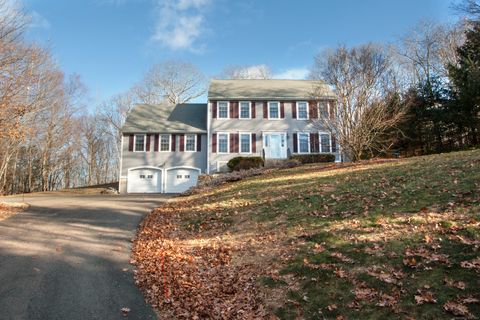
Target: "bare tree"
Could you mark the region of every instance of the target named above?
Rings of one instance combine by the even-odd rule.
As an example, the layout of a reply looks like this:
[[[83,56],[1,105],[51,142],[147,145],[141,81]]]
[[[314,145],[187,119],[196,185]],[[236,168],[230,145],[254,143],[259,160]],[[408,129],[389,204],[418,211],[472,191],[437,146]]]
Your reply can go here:
[[[151,104],[156,104],[166,101],[172,104],[184,103],[192,100],[202,95],[206,92],[207,84],[207,79],[199,69],[191,63],[171,60],[153,66],[147,73],[142,81],[136,86],[133,89],[141,102]]]
[[[218,78],[223,79],[272,79],[272,74],[270,68],[264,64],[259,65],[245,66],[230,66],[224,69]]]
[[[388,150],[392,142],[384,138],[386,133],[395,129],[403,118],[405,113],[396,98],[397,87],[394,73],[391,67],[391,60],[384,49],[372,44],[358,46],[351,49],[341,46],[334,50],[330,50],[316,56],[314,65],[310,77],[317,80],[324,80],[335,89],[337,97],[336,105],[330,105],[330,112],[324,112],[322,102],[318,120],[312,120],[314,125],[324,130],[329,130],[338,140],[343,152],[351,161],[356,161],[368,156]],[[320,85],[312,91],[312,98],[316,100],[322,100],[324,83],[319,81]]]

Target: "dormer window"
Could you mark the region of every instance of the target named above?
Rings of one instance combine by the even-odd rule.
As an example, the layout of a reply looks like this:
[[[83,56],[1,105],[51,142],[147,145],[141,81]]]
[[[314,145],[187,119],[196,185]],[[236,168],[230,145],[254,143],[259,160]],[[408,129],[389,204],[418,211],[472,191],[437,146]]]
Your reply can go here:
[[[280,107],[279,102],[268,102],[268,119],[280,119]]]
[[[229,117],[229,103],[227,102],[218,102],[217,111],[217,118],[222,119],[228,119]]]
[[[250,102],[246,101],[241,101],[239,104],[240,113],[239,114],[239,118],[242,119],[250,119],[251,117],[251,109]]]
[[[308,118],[308,103],[304,101],[302,102],[297,102],[297,119],[302,120],[307,120]]]

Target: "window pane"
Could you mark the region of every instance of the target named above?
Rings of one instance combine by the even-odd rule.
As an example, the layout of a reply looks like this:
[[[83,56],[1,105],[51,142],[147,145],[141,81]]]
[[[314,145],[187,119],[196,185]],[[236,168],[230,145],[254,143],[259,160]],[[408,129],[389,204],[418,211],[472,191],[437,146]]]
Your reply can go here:
[[[160,138],[160,151],[169,151],[170,149],[170,136],[168,135],[161,135]]]
[[[298,104],[298,119],[307,119],[308,115],[307,110],[307,103],[303,102],[299,103]]]
[[[224,102],[219,102],[218,105],[218,118],[228,118],[228,103]]]
[[[278,103],[270,103],[269,106],[269,118],[279,118],[279,107]]]
[[[247,102],[240,102],[240,118],[250,118],[250,104]]]
[[[305,133],[300,133],[299,136],[299,152],[302,153],[308,153],[309,151],[309,135]]]
[[[250,153],[250,152],[251,134],[241,134],[240,137],[240,152],[245,153]]]
[[[219,134],[218,137],[218,152],[221,153],[227,153],[228,151],[228,134]]]
[[[135,151],[144,151],[145,135],[136,135],[135,138]]]
[[[188,151],[194,151],[196,150],[195,145],[195,135],[189,134],[185,136],[185,150]]]
[[[321,150],[321,152],[326,153],[332,152],[331,151],[330,146],[330,135],[328,134],[320,134]]]

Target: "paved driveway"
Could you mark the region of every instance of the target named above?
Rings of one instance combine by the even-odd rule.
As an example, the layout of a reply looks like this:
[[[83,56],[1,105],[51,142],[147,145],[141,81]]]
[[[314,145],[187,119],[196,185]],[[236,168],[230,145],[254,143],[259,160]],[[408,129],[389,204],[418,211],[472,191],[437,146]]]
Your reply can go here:
[[[129,263],[132,238],[143,216],[167,198],[167,196],[86,196],[43,195],[34,197],[18,198],[0,198],[0,201],[23,201],[32,204],[28,210],[0,222],[0,319],[125,319],[120,312],[123,307],[131,309],[126,319],[155,319],[155,314],[145,302],[141,293],[134,284],[132,267]]]

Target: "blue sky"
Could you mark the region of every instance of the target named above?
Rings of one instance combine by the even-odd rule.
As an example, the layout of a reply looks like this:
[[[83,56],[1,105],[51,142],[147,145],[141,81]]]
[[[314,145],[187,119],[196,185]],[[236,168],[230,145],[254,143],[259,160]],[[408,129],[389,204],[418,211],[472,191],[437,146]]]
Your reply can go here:
[[[313,56],[324,48],[333,47],[339,44],[353,45],[369,42],[393,42],[420,20],[427,19],[443,22],[454,22],[456,17],[450,8],[452,0],[230,0],[23,0],[24,5],[34,20],[28,34],[29,38],[50,48],[62,68],[67,74],[76,73],[80,75],[95,102],[125,91],[138,81],[151,65],[169,59],[177,59],[189,61],[196,65],[208,76],[218,75],[225,67],[232,65],[268,65],[277,77],[302,78],[313,61]]]

